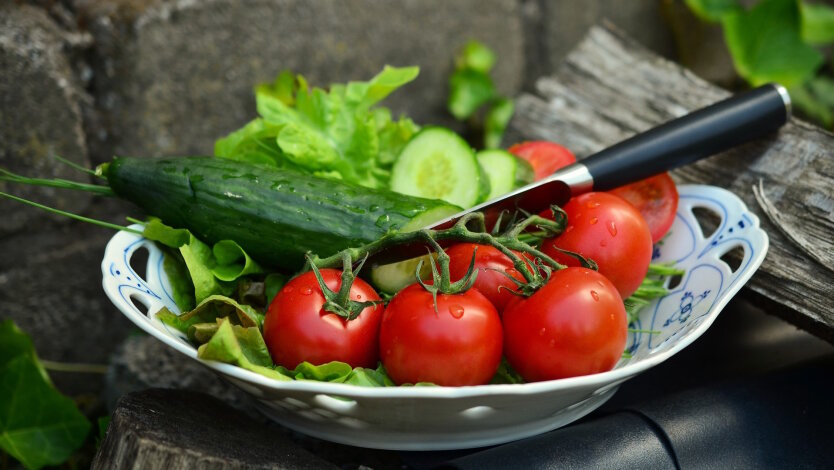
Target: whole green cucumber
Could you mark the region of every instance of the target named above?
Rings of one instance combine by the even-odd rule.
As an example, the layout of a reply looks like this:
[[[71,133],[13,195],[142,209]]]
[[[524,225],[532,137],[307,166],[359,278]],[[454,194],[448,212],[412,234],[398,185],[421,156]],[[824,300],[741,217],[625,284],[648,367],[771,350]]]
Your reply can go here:
[[[412,197],[384,190],[367,188],[331,179],[324,179],[293,170],[210,157],[181,157],[158,159],[118,157],[100,169],[117,195],[134,203],[172,227],[186,228],[204,242],[213,243],[227,239],[235,240],[251,257],[268,266],[293,270],[300,268],[308,251],[324,257],[343,249],[368,243],[392,231],[414,230],[462,209],[442,201]]]

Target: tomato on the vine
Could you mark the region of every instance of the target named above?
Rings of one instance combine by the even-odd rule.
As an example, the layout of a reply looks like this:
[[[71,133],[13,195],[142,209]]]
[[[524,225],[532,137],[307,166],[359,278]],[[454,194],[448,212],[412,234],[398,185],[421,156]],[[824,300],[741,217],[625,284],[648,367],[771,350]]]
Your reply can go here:
[[[513,154],[528,161],[534,169],[534,176],[535,180],[539,180],[551,174],[561,168],[575,162],[576,158],[570,150],[558,144],[547,141],[527,141],[509,147],[508,151]]]
[[[478,271],[473,287],[482,293],[496,308],[499,314],[516,295],[512,293],[518,290],[516,284],[507,277],[511,276],[520,281],[524,281],[522,274],[515,268],[511,259],[493,246],[470,243],[459,243],[445,250],[450,259],[449,269],[452,280],[458,280],[466,274],[475,252],[475,267]],[[522,253],[515,252],[520,258]]]
[[[606,277],[595,271],[579,267],[571,267],[553,272],[549,281],[530,297],[510,304],[503,314],[502,321],[504,329],[504,353],[509,363],[527,381],[540,381],[592,374],[612,369],[624,351],[627,337],[627,319],[624,305],[615,287]]]
[[[557,261],[568,266],[580,266],[580,260],[559,250],[565,250],[579,254],[596,262],[600,273],[606,276],[616,287],[623,299],[635,292],[645,278],[652,256],[652,237],[646,222],[636,208],[618,196],[602,192],[591,192],[574,197],[561,208],[567,213],[568,222],[564,232],[556,237],[545,240],[542,244],[542,251]]]
[[[648,224],[652,237],[653,243],[657,243],[668,231],[674,221],[679,198],[675,183],[668,172],[656,175],[646,179],[622,186],[608,191],[624,199],[636,207]]]
[[[318,365],[333,361],[345,362],[354,367],[364,367],[375,368],[378,363],[378,333],[384,307],[380,304],[367,307],[355,318],[351,320],[324,310],[325,297],[313,272],[308,271],[292,279],[280,290],[271,303],[264,320],[263,335],[273,361],[288,368],[294,368],[303,361]],[[356,278],[350,289],[350,299],[360,302],[380,300],[375,290],[362,279]],[[339,291],[342,271],[332,269],[321,269],[320,273],[327,287],[334,291]]]
[[[425,382],[446,386],[480,385],[488,383],[497,370],[502,354],[502,332],[501,321],[495,307],[479,291],[472,289],[456,294],[437,293],[436,311],[432,294],[418,284],[414,284],[398,292],[391,300],[384,312],[379,335],[380,358],[388,374],[394,382],[399,384]]]

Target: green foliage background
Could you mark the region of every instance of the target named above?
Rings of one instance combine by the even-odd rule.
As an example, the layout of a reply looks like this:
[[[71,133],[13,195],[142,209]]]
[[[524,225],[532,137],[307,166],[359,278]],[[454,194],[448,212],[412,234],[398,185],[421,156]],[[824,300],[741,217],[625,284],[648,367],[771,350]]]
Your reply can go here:
[[[834,128],[834,75],[831,62],[824,53],[826,47],[834,44],[834,8],[825,4],[796,0],[760,0],[747,9],[737,0],[684,0],[688,6],[702,21],[720,23],[736,72],[748,83],[754,86],[770,82],[777,82],[788,88],[795,108],[806,117],[830,129]]]

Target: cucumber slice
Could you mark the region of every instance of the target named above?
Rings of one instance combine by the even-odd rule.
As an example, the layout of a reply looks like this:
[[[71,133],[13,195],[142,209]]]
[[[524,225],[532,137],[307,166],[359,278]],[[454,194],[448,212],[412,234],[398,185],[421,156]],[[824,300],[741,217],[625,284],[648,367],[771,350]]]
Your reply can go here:
[[[507,193],[519,187],[523,186],[532,182],[534,178],[534,173],[532,167],[528,162],[506,151],[494,149],[481,151],[476,154],[476,158],[486,174],[489,180],[491,190],[486,200],[492,199]]]
[[[440,127],[427,127],[414,136],[400,153],[392,169],[390,186],[393,191],[409,195],[443,200],[461,207],[472,207],[489,193],[488,180],[484,178],[473,151],[463,139],[451,130]]]
[[[374,267],[371,271],[371,282],[378,290],[389,294],[393,294],[416,281],[416,268],[420,260],[424,260],[420,275],[421,279],[429,279],[431,275],[431,268],[429,262],[429,254],[420,257],[386,265]],[[463,210],[454,206],[441,206],[424,212],[407,223],[401,231],[405,232],[418,230],[432,223]]]

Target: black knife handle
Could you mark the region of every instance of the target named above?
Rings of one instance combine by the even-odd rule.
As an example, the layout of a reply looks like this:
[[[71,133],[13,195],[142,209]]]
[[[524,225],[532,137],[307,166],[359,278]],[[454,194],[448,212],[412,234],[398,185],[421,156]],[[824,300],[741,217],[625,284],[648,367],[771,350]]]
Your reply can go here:
[[[776,130],[786,122],[790,113],[790,99],[785,89],[779,85],[768,84],[737,95],[644,132],[581,160],[593,179],[593,190],[607,190],[681,166],[763,136]]]

